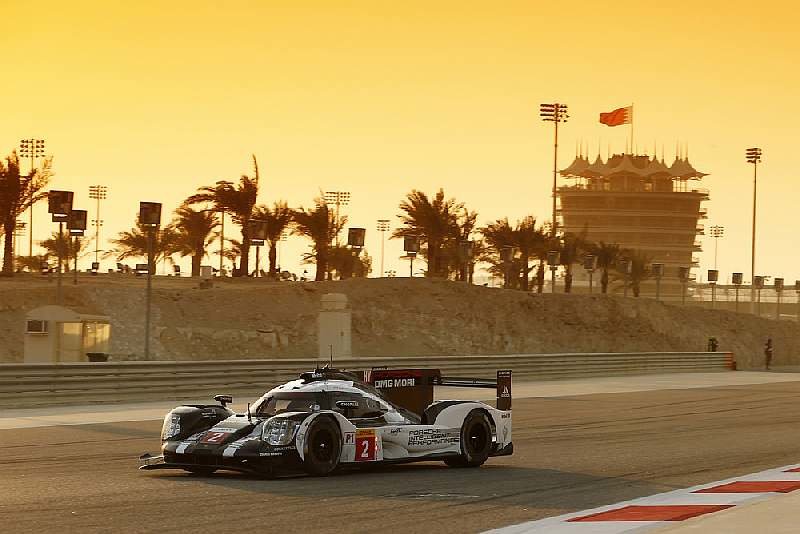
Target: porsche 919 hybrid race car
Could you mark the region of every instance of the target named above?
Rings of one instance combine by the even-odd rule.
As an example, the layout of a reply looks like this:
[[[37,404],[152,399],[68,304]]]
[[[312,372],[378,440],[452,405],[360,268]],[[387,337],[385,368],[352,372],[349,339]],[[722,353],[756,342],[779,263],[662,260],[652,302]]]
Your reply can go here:
[[[227,395],[214,396],[219,405],[188,405],[175,408],[166,415],[161,434],[161,456],[140,456],[141,469],[182,469],[199,475],[209,475],[217,470],[232,470],[268,477],[293,474],[327,475],[338,468],[372,464],[440,460],[453,467],[478,467],[490,457],[511,455],[513,451],[511,407],[511,370],[497,371],[497,380],[446,378],[436,369],[377,369],[354,373],[323,367],[267,392],[243,413],[234,413],[225,406],[233,400]],[[433,389],[436,385],[497,388],[497,407],[479,401],[445,400],[433,402]]]

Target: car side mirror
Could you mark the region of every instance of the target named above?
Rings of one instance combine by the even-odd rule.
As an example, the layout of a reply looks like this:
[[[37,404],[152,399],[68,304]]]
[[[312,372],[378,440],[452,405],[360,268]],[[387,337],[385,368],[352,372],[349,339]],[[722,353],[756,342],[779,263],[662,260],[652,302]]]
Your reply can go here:
[[[226,407],[226,405],[232,403],[234,398],[230,395],[216,395],[212,398],[218,402],[223,406],[221,407]]]

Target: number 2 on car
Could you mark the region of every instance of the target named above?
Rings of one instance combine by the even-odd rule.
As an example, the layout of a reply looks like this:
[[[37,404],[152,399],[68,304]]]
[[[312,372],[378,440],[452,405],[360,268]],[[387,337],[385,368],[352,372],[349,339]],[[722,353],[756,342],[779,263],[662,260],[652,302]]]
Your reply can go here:
[[[364,431],[359,430],[356,434],[355,445],[356,450],[355,455],[355,461],[376,461],[376,436],[374,430]]]

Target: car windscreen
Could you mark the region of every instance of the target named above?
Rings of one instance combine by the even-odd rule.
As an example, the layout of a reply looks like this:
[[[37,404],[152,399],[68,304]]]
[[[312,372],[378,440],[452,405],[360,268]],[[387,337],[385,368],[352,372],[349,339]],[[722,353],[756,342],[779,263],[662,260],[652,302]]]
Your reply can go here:
[[[320,410],[319,397],[318,393],[302,392],[288,392],[284,393],[278,393],[264,399],[254,407],[256,417],[270,417],[285,412],[311,412]]]

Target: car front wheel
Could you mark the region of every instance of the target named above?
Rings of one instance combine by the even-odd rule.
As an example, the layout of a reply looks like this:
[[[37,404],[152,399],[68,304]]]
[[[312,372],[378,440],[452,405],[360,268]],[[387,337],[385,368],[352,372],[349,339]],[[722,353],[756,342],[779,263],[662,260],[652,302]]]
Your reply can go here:
[[[304,467],[307,473],[317,476],[326,476],[335,470],[339,463],[342,446],[342,439],[341,432],[336,422],[327,417],[318,417],[311,422],[306,433],[304,448]]]

